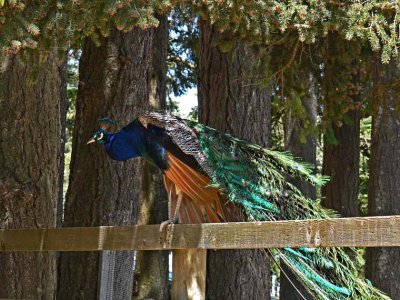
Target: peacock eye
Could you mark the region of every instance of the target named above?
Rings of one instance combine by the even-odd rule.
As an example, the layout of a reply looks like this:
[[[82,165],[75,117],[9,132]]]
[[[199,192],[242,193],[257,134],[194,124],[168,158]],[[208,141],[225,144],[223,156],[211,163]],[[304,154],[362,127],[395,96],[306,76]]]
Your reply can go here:
[[[97,139],[102,140],[104,136],[104,133],[101,132],[99,135],[99,138]]]

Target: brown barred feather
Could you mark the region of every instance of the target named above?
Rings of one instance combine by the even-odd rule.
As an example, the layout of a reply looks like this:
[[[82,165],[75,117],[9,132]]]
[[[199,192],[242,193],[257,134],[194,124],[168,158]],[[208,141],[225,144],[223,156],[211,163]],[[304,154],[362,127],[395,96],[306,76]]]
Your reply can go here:
[[[181,193],[182,200],[179,211],[179,219],[180,223],[199,223],[210,222],[217,223],[221,222],[240,221],[240,212],[237,206],[230,201],[215,188],[211,188],[207,187],[210,182],[209,178],[188,166],[181,161],[169,152],[167,152],[167,158],[169,163],[169,167],[164,174],[164,184],[169,196],[169,209],[172,214],[175,211],[178,197]]]

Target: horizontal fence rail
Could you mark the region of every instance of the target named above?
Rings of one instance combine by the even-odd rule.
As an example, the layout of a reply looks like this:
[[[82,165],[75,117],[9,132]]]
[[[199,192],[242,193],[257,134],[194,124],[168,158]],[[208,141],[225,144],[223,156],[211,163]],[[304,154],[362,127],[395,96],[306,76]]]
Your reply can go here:
[[[297,247],[400,247],[400,216],[336,218],[321,220],[299,220],[268,222],[247,222],[210,224],[186,224],[170,225],[160,232],[159,225],[140,225],[116,227],[112,226],[90,227],[58,228],[28,229],[0,229],[0,251],[90,251],[113,250],[158,250],[181,249],[241,249]]]

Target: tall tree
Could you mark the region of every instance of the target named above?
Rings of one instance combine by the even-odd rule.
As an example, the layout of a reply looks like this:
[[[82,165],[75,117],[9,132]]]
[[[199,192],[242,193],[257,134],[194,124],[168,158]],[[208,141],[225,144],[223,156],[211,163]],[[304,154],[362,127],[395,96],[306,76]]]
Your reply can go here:
[[[131,121],[142,111],[148,107],[150,90],[152,63],[152,43],[153,31],[136,29],[126,33],[113,29],[107,38],[101,38],[101,46],[97,47],[89,38],[84,41],[79,70],[79,80],[70,175],[70,183],[65,203],[64,226],[125,225],[135,223],[140,195],[140,161],[136,160],[123,163],[113,161],[107,158],[103,150],[95,145],[88,146],[86,143],[93,130],[99,127],[97,121],[99,117],[109,116],[117,120],[118,124],[124,125]],[[63,253],[60,262],[60,274],[58,299],[96,299],[101,296],[107,298],[112,291],[114,297],[123,299],[130,297],[132,282],[133,252],[120,252],[110,255],[110,260],[115,262],[115,277],[112,286],[105,290],[100,290],[98,276],[101,261],[105,262],[105,256],[97,252],[89,253]]]
[[[360,128],[360,110],[352,110],[346,114],[346,122],[339,126],[335,124],[332,125],[334,135],[336,140],[336,144],[331,144],[327,141],[325,141],[323,153],[323,165],[322,174],[330,176],[330,180],[322,189],[322,205],[328,208],[331,208],[338,212],[344,217],[354,217],[359,215],[358,211],[359,207],[358,202],[359,182]]]
[[[271,107],[271,87],[258,87],[254,79],[260,69],[259,61],[254,55],[255,53],[251,47],[236,43],[230,44],[231,50],[223,53],[217,44],[225,37],[216,28],[205,21],[200,21],[200,51],[198,80],[199,88],[199,121],[219,130],[259,144],[264,146],[268,145],[270,133]],[[270,266],[265,255],[259,251],[251,250],[226,250],[222,251],[209,251],[207,259],[207,299],[268,299],[270,290]]]
[[[285,118],[284,135],[285,133],[285,149],[291,152],[295,157],[299,157],[304,161],[316,165],[316,138],[303,132],[306,127],[315,127],[317,123],[317,85],[314,75],[309,73],[304,76],[304,87],[305,95],[299,98],[293,99],[293,101],[301,101],[293,105],[296,109],[289,109]],[[294,274],[286,267],[282,265],[281,279],[280,284],[280,299],[285,300],[294,300],[307,298],[307,300],[312,298],[296,279]],[[300,189],[303,194],[312,199],[316,199],[316,191],[315,187],[308,183],[303,181],[293,180],[293,183]]]
[[[138,251],[136,255],[135,284],[135,290],[133,295],[133,299],[159,299],[157,300],[169,299],[168,274],[169,274],[168,251]],[[162,173],[158,168],[147,162],[143,161],[142,167],[141,198],[139,211],[138,224],[159,224],[169,218],[168,217],[167,195],[163,185]],[[156,16],[160,21],[159,26],[154,30],[152,46],[152,69],[149,100],[151,109],[162,110],[166,110],[166,87],[167,65],[168,29],[168,23],[167,16]]]
[[[400,214],[400,204],[397,197],[400,193],[400,186],[398,182],[400,178],[400,156],[398,155],[400,147],[400,120],[398,108],[399,97],[398,90],[398,86],[400,78],[400,71],[395,61],[391,61],[388,65],[383,65],[378,58],[375,60],[373,74],[374,91],[372,97],[372,111],[373,121],[372,126],[371,149],[368,210],[370,215],[396,215]],[[400,275],[400,248],[367,248],[367,259],[366,272],[367,276],[375,286],[385,292],[395,300],[400,294],[400,283],[398,279]]]
[[[0,155],[0,228],[27,228],[56,227],[56,208],[62,185],[59,174],[61,162],[61,149],[60,145],[61,137],[60,104],[62,97],[62,83],[56,54],[50,54],[43,62],[25,61],[18,55],[9,57],[3,66],[3,73],[0,73]],[[56,266],[54,253],[0,253],[0,298],[53,299],[56,286]]]
[[[295,156],[300,158],[304,161],[316,166],[316,146],[317,142],[315,137],[304,132],[305,127],[315,127],[317,124],[317,107],[318,103],[317,96],[317,85],[315,77],[312,73],[309,73],[304,76],[304,87],[305,95],[292,100],[301,102],[294,105],[295,109],[292,109],[290,104],[285,118],[284,135],[285,143],[285,148]],[[314,186],[304,181],[297,181],[293,183],[307,196],[312,199],[316,199],[316,190]]]
[[[324,67],[322,85],[322,91],[324,98],[324,119],[330,123],[324,141],[322,174],[330,176],[330,181],[321,189],[322,199],[321,203],[326,207],[333,209],[345,217],[353,217],[358,215],[359,171],[360,147],[360,122],[361,112],[358,108],[361,102],[359,65],[360,57],[360,44],[349,42],[347,47],[343,47],[343,41],[338,34],[331,33],[326,39],[324,50]]]

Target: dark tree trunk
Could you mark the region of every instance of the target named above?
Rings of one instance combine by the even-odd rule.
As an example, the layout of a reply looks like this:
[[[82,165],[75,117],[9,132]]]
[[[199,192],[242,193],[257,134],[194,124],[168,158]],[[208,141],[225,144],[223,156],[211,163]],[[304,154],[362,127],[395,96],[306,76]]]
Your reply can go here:
[[[59,176],[59,183],[60,185],[58,198],[56,216],[56,227],[62,227],[63,211],[64,193],[63,184],[64,186],[65,164],[65,148],[67,137],[67,112],[68,108],[67,107],[67,61],[65,60],[62,64],[59,69],[60,79],[61,80],[60,87],[60,118],[61,132],[60,153]],[[59,257],[59,253],[57,256]]]
[[[154,299],[161,300],[169,298],[168,275],[168,251],[138,251],[136,257],[135,282],[135,289],[133,299]],[[143,162],[142,169],[141,198],[139,212],[138,224],[158,224],[164,221],[168,218],[168,208],[167,195],[163,185],[162,174],[159,169],[147,162]],[[158,16],[160,23],[158,28],[154,30],[153,41],[153,58],[152,65],[151,90],[149,99],[151,108],[159,110],[165,110],[166,106],[166,85],[167,65],[168,27],[167,16]]]
[[[80,77],[77,102],[69,187],[65,203],[64,226],[125,225],[135,223],[140,195],[140,160],[134,160],[123,162],[116,162],[107,157],[103,147],[93,144],[89,146],[86,143],[92,132],[98,128],[97,118],[108,116],[114,118],[120,127],[132,121],[142,111],[148,108],[151,78],[153,30],[144,31],[136,29],[126,34],[113,29],[108,38],[102,38],[100,47],[96,47],[89,39],[84,42],[79,71]],[[97,251],[89,253],[63,253],[61,257],[60,270],[60,287],[58,293],[58,299],[105,299],[112,298],[112,293],[116,299],[125,299],[131,295],[133,258],[133,252],[103,253],[102,257]],[[110,288],[100,290],[99,285],[100,260],[104,262],[108,253],[111,261],[115,260],[115,277]]]
[[[300,130],[302,130],[303,126],[301,119],[289,112],[287,116],[286,115],[284,133],[285,131],[285,149],[291,152],[294,156],[302,159],[304,161],[316,165],[316,139],[311,136],[307,137],[305,143],[301,141],[301,135]],[[307,298],[308,299],[313,299],[311,296],[296,278],[295,276],[286,266],[282,265],[283,272],[281,272],[280,291],[280,299],[285,300],[294,300]],[[306,89],[307,95],[301,99],[310,123],[316,126],[317,120],[317,100],[316,83],[313,75],[309,74],[306,78]],[[292,180],[293,183],[301,190],[303,194],[313,199],[316,199],[316,191],[315,187],[308,183],[300,180]],[[285,276],[281,273],[284,273],[288,276]]]
[[[399,154],[400,144],[400,119],[398,107],[399,97],[397,85],[400,79],[400,71],[396,63],[392,61],[389,65],[381,65],[380,58],[376,58],[374,74],[373,114],[369,188],[369,215],[396,215],[400,214],[400,204],[399,200],[400,190],[400,158]],[[372,284],[386,293],[394,299],[398,299],[400,292],[400,248],[367,248],[367,263],[366,273]]]
[[[213,27],[202,21],[200,25],[201,36],[199,70],[199,121],[224,132],[230,133],[240,138],[252,141],[264,146],[268,145],[270,133],[271,107],[271,87],[258,87],[252,78],[258,75],[257,65],[253,50],[249,47],[241,45],[234,45],[233,50],[223,54],[215,44],[222,35]],[[207,282],[206,295],[207,299],[270,299],[270,267],[269,260],[261,251],[251,250],[226,250],[224,251],[209,251],[207,261]]]
[[[344,217],[353,217],[358,216],[359,171],[360,139],[360,112],[357,110],[353,110],[347,113],[349,123],[345,123],[340,127],[333,125],[333,132],[337,141],[337,145],[329,144],[324,144],[323,161],[323,165],[322,174],[330,176],[330,181],[323,187],[321,192],[322,196],[322,206],[333,209],[338,212]]]
[[[337,121],[331,121],[331,125],[336,142],[334,145],[328,134],[325,135],[323,154],[323,163],[322,174],[330,176],[330,180],[321,190],[322,205],[335,210],[345,217],[353,217],[358,216],[359,175],[360,143],[360,121],[361,113],[358,109],[354,109],[347,112],[343,117],[342,126],[338,126]],[[348,101],[349,96],[355,105],[359,103],[361,99],[358,89],[360,83],[359,60],[354,58],[361,54],[360,45],[356,43],[349,43],[347,47],[343,47],[342,38],[336,33],[330,33],[325,40],[324,55],[324,72],[322,86],[322,92],[324,96],[324,112],[329,115],[343,109],[341,106],[348,106],[352,105]]]
[[[61,82],[56,55],[50,55],[47,60],[39,65],[33,62],[23,63],[18,56],[10,58],[3,74],[0,74],[0,214],[0,228],[27,228],[56,227],[56,211],[57,201],[62,184],[59,179],[59,172],[61,161],[60,141],[61,137],[60,104],[62,96]],[[0,253],[0,298],[15,299],[53,299],[56,286],[56,262],[54,253]],[[33,68],[40,68],[36,78],[33,82]]]

